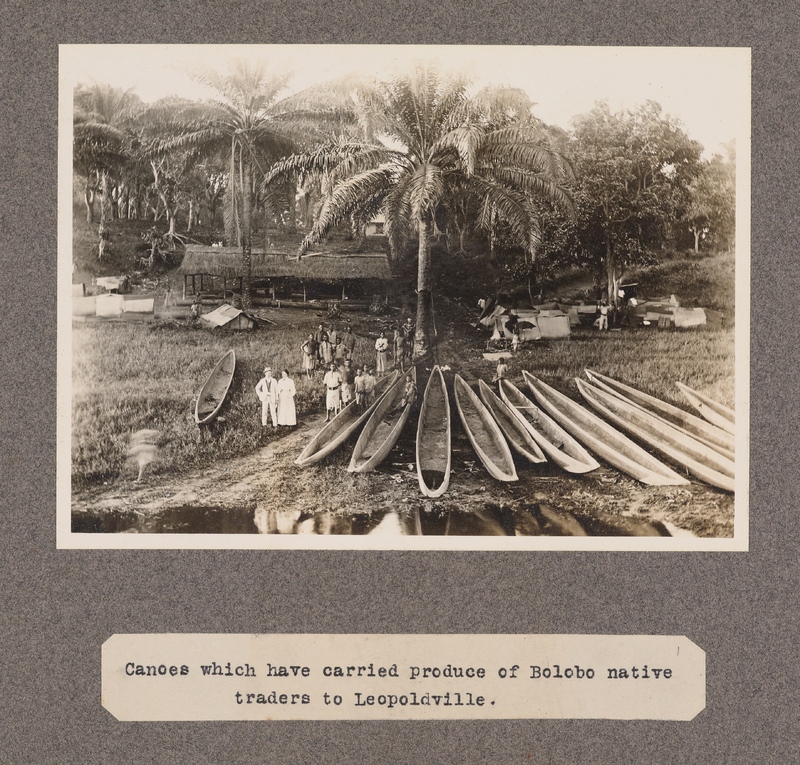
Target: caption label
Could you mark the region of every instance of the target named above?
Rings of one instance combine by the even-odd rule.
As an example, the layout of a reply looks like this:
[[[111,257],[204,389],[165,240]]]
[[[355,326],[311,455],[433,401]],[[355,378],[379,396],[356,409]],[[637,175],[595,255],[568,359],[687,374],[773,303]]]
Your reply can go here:
[[[479,719],[626,719],[691,720],[705,707],[705,653],[684,636],[534,635],[308,635],[153,634],[112,636],[102,647],[102,704],[120,721]]]

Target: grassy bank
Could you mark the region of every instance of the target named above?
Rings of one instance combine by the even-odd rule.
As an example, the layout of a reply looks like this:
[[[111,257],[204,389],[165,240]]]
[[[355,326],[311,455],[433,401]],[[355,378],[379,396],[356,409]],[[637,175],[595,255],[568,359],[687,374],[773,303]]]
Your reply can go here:
[[[300,322],[249,333],[224,333],[180,322],[128,324],[76,324],[73,328],[73,420],[72,425],[73,485],[76,489],[123,474],[137,474],[127,455],[131,433],[141,429],[153,429],[161,432],[161,459],[155,471],[180,471],[249,452],[276,437],[269,428],[264,433],[260,423],[261,406],[254,391],[266,363],[277,373],[287,367],[297,386],[296,404],[299,417],[321,410],[322,379],[308,381],[300,370],[302,337],[315,326],[316,316],[290,316]],[[220,357],[232,347],[237,353],[237,371],[219,420],[200,430],[193,420],[193,404],[202,384]],[[373,359],[373,341],[359,336],[355,361]]]
[[[161,457],[156,472],[178,472],[251,452],[278,436],[260,426],[260,404],[253,390],[267,362],[275,371],[287,367],[296,384],[298,417],[302,418],[322,411],[320,378],[308,382],[300,370],[300,342],[317,321],[317,317],[300,312],[284,314],[284,325],[251,333],[222,333],[180,322],[137,324],[76,324],[73,329],[73,485],[76,490],[120,475],[135,476],[136,468],[127,457],[131,433],[144,428],[161,432]],[[578,397],[573,380],[586,366],[618,378],[681,406],[686,406],[673,382],[678,379],[732,406],[733,402],[733,330],[660,332],[655,329],[604,333],[589,329],[577,329],[570,339],[525,344],[510,363],[512,379],[522,385],[521,370],[526,368],[563,391]],[[496,365],[482,358],[486,337],[471,328],[455,307],[450,314],[441,316],[439,361],[470,378],[490,379]],[[232,347],[237,353],[237,373],[220,419],[202,430],[195,425],[191,412],[196,395],[216,361]],[[373,343],[366,325],[356,347],[356,361],[373,360]]]

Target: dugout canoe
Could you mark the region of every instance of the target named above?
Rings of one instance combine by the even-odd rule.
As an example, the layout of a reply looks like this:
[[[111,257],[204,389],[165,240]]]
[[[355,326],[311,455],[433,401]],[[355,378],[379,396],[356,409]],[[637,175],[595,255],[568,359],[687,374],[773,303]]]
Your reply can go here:
[[[689,481],[662,463],[627,437],[587,409],[532,375],[527,373],[524,377],[538,402],[547,413],[585,446],[619,470],[647,485],[687,485]]]
[[[734,459],[735,449],[735,442],[732,434],[691,413],[607,376],[585,368],[585,373],[591,382],[602,389],[626,400],[657,416],[670,424],[683,430],[696,439],[712,447],[730,459]]]
[[[707,421],[733,435],[735,431],[735,411],[700,392],[691,388],[680,382],[675,382],[684,397]]]
[[[354,402],[345,407],[314,436],[294,462],[297,466],[304,467],[317,462],[330,454],[345,442],[358,428],[364,424],[381,401],[383,396],[395,381],[398,373],[394,373],[377,381],[374,391],[375,399],[371,405],[362,413]]]
[[[410,415],[413,402],[405,404],[401,411],[396,411],[402,401],[405,391],[405,375],[400,375],[378,403],[366,423],[357,441],[347,471],[352,472],[367,472],[378,466],[387,456],[397,441]],[[416,383],[416,367],[412,367],[407,374],[411,374]]]
[[[456,374],[454,378],[454,387],[456,407],[467,435],[475,451],[486,469],[496,480],[509,482],[518,480],[517,474],[509,447],[501,430],[490,411],[461,376]]]
[[[449,486],[451,463],[451,432],[449,399],[443,375],[439,366],[435,365],[426,386],[418,423],[416,442],[416,462],[419,486],[424,495],[435,498],[443,495]]]
[[[207,378],[195,403],[194,414],[195,422],[199,425],[207,424],[216,418],[229,391],[233,378],[236,365],[236,358],[234,350],[230,350],[219,360]]]
[[[568,472],[579,474],[588,472],[599,468],[599,464],[579,442],[521,392],[513,383],[504,379],[501,383],[500,390],[502,398],[517,418],[522,423],[545,454],[557,465]]]
[[[690,437],[637,407],[591,384],[578,379],[577,384],[580,393],[591,407],[609,421],[655,451],[683,466],[693,475],[708,484],[730,492],[734,492],[734,463],[714,450]]]
[[[489,385],[482,380],[479,380],[479,393],[482,400],[497,422],[511,447],[519,454],[535,464],[545,462],[546,458],[542,450],[530,433],[524,422],[519,420],[510,407],[496,395]]]

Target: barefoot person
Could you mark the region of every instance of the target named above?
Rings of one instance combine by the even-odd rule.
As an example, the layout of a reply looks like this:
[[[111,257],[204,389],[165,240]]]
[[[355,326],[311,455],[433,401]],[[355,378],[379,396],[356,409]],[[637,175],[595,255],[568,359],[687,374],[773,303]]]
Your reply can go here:
[[[353,389],[355,378],[355,373],[352,367],[352,363],[349,359],[345,359],[339,367],[339,371],[342,378],[342,387],[341,398],[342,408],[347,406],[353,401]]]
[[[310,333],[301,346],[303,355],[302,364],[302,368],[306,373],[307,378],[310,379],[312,376],[316,367],[317,355],[317,345],[313,337]]]
[[[346,353],[346,357],[352,360],[356,342],[356,336],[353,334],[351,325],[347,325],[345,333],[341,337],[342,343],[344,346]]]
[[[264,377],[258,383],[255,389],[257,395],[262,404],[261,419],[263,428],[268,425],[268,419],[271,419],[272,427],[276,428],[278,423],[277,416],[277,382],[274,378],[270,367],[264,368]]]
[[[364,408],[366,409],[370,407],[374,400],[374,392],[377,381],[374,375],[372,368],[365,368],[364,380],[363,384],[364,390]]]
[[[376,366],[377,374],[382,378],[386,372],[386,361],[388,346],[388,340],[385,335],[385,332],[381,332],[379,337],[376,341],[375,345],[376,355]]]
[[[341,387],[342,377],[337,368],[335,363],[331,361],[329,370],[324,376],[323,381],[326,391],[326,421],[328,421],[340,411],[341,403]]]
[[[359,410],[363,410],[364,408],[365,381],[364,372],[360,366],[356,370],[354,381],[354,389],[356,405],[358,406]]]
[[[508,367],[505,358],[501,357],[498,362],[496,370],[496,374],[492,380],[492,383],[497,383],[498,387],[500,386],[500,381],[506,379],[508,372]]]
[[[405,338],[401,327],[394,330],[393,345],[393,349],[395,368],[398,368],[402,371],[404,371],[405,352]]]
[[[296,410],[294,400],[296,393],[295,385],[293,381],[290,377],[287,369],[283,369],[281,378],[277,383],[277,419],[278,425],[292,427],[296,426]]]

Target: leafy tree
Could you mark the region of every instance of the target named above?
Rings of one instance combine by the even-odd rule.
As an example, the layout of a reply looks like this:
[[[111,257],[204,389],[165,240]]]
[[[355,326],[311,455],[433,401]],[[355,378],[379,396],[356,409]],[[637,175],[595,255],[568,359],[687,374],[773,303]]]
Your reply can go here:
[[[689,188],[690,198],[683,215],[683,219],[694,239],[694,251],[699,254],[701,241],[710,243],[721,249],[733,245],[735,234],[735,150],[731,144],[727,160],[717,153],[708,161],[703,163],[701,171],[693,180]]]
[[[93,222],[93,208],[94,194],[98,193],[101,198],[101,215],[99,225],[99,244],[98,257],[102,260],[108,237],[108,224],[113,215],[113,206],[114,183],[131,157],[131,126],[133,117],[141,107],[141,102],[130,90],[126,91],[105,84],[95,84],[91,86],[78,86],[74,94],[73,157],[74,167],[86,180],[84,197],[87,209],[87,222]]]
[[[525,114],[514,114],[520,102],[520,91],[488,89],[470,97],[466,80],[440,77],[434,68],[420,64],[411,75],[378,84],[373,93],[362,101],[359,119],[370,123],[374,138],[360,141],[341,139],[277,162],[267,177],[267,183],[291,174],[324,179],[330,190],[302,247],[315,243],[333,227],[352,218],[364,223],[380,209],[384,214],[392,256],[398,257],[407,241],[417,234],[417,319],[414,353],[421,358],[431,350],[432,314],[431,236],[438,210],[468,200],[475,205],[477,225],[488,233],[501,219],[512,237],[528,250],[534,251],[540,237],[532,201],[540,196],[569,208],[570,199],[562,183],[570,171],[565,159],[553,149],[540,125]]]
[[[577,229],[573,232],[580,249],[590,254],[595,261],[602,263],[607,283],[609,301],[617,303],[617,291],[626,266],[647,261],[666,241],[673,222],[683,214],[689,202],[689,186],[700,170],[699,160],[701,146],[686,135],[679,122],[664,114],[657,103],[649,101],[636,109],[613,114],[606,103],[598,103],[591,112],[576,118],[572,150],[578,179],[575,198]]]

